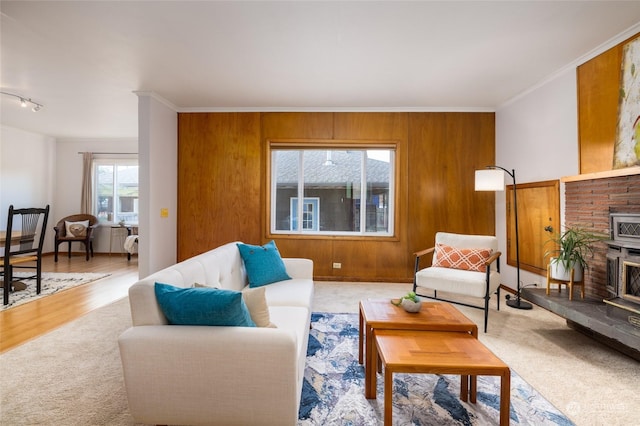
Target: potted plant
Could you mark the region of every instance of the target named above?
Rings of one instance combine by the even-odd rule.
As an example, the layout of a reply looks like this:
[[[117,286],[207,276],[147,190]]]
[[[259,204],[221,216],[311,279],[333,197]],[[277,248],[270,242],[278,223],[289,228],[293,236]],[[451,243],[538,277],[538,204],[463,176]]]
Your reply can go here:
[[[556,248],[545,253],[545,257],[550,255],[550,273],[552,278],[565,281],[569,281],[571,276],[571,269],[575,270],[573,280],[577,282],[582,281],[584,271],[588,266],[586,258],[593,254],[593,243],[609,238],[606,234],[576,226],[570,226],[565,228],[564,232],[554,234],[549,242],[554,244]]]
[[[420,311],[421,307],[421,301],[417,296],[415,292],[411,291],[404,296],[399,299],[392,299],[391,303],[397,306],[401,306],[406,312],[412,313],[416,313]]]

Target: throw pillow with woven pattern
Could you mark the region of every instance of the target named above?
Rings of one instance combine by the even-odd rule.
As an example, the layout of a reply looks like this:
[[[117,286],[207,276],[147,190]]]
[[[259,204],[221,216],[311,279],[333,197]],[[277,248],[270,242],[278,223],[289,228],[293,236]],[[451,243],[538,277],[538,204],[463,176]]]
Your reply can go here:
[[[432,266],[473,271],[482,272],[486,272],[486,267],[485,263],[491,255],[492,250],[487,248],[458,248],[442,244],[437,244],[435,254],[436,260]]]

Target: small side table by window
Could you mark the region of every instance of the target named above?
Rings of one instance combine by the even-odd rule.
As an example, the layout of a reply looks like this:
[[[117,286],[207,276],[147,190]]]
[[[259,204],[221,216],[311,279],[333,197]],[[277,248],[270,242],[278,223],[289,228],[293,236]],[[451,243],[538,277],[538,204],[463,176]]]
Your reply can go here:
[[[120,225],[115,224],[111,226],[110,234],[109,253],[110,257],[113,252],[113,245],[114,233],[118,243],[118,247],[124,248],[124,242],[127,236],[130,236],[135,231],[136,235],[138,226],[130,224]],[[123,250],[121,254],[124,254],[124,250]]]

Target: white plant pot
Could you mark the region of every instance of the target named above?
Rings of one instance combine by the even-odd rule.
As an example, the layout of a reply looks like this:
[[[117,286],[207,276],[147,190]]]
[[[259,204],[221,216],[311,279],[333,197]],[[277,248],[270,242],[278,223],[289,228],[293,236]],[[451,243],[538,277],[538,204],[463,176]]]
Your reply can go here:
[[[554,257],[550,262],[550,272],[551,278],[564,281],[570,281],[570,275],[571,269],[567,269],[562,262],[556,262]],[[574,282],[579,282],[583,280],[583,269],[582,265],[578,264],[573,265],[574,274],[573,278]]]
[[[404,309],[407,312],[412,313],[416,313],[420,311],[421,307],[421,301],[413,302],[412,300],[406,299],[402,299],[401,305]]]

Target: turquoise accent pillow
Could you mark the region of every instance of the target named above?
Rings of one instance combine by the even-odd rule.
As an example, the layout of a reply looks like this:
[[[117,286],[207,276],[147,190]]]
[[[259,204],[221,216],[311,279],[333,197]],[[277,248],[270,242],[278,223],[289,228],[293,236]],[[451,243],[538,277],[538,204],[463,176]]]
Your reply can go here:
[[[284,263],[276,246],[274,240],[262,246],[259,246],[237,243],[246,270],[250,288],[263,286],[275,282],[292,279],[287,273]]]
[[[170,324],[175,325],[231,326],[238,326],[255,327],[247,307],[243,300],[241,292],[214,288],[182,288],[155,282],[155,294],[160,307]]]

